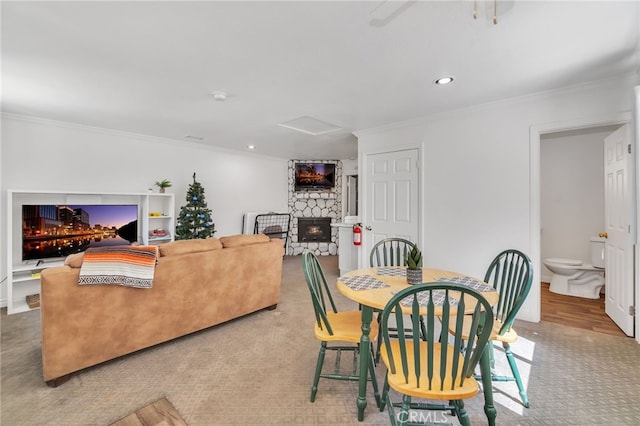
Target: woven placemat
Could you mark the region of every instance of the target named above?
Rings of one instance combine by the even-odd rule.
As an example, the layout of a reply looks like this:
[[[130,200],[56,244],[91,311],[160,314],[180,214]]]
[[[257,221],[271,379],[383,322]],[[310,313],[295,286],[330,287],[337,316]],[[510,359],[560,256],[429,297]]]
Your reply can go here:
[[[445,299],[445,292],[442,290],[435,290],[432,292],[425,291],[417,294],[418,302],[419,306],[427,306],[429,302],[431,292],[433,295],[433,304],[437,306],[443,304]],[[411,295],[402,299],[400,302],[403,306],[409,307],[412,305],[415,295]],[[457,305],[459,301],[455,298],[451,297],[449,299],[449,305]]]
[[[437,281],[444,281],[463,285],[471,288],[480,292],[491,291],[495,289],[483,281],[482,281],[469,277],[439,277],[434,279]]]
[[[362,275],[358,276],[342,277],[338,278],[338,280],[344,283],[348,287],[353,290],[359,291],[360,290],[366,290],[390,287],[389,285],[383,282],[372,276],[368,275]]]
[[[383,276],[406,276],[406,269],[401,267],[380,267],[378,268],[377,269],[377,274]]]

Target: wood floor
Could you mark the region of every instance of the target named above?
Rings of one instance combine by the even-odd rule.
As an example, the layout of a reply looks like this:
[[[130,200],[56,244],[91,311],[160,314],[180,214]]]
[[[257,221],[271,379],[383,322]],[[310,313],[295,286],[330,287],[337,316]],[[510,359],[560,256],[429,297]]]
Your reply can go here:
[[[186,423],[174,407],[165,397],[142,408],[122,419],[109,426],[186,426]]]
[[[541,319],[545,321],[563,324],[569,326],[623,337],[626,336],[620,329],[605,313],[605,302],[604,295],[599,299],[592,299],[570,296],[560,295],[549,291],[549,283],[542,282],[541,285]]]

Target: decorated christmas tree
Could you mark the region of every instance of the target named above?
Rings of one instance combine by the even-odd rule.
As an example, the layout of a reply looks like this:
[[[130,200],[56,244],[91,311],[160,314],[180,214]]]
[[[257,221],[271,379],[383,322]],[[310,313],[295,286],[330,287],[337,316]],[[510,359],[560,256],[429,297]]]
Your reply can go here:
[[[204,239],[212,236],[215,232],[215,226],[212,220],[212,211],[207,208],[207,204],[205,200],[204,189],[200,183],[196,181],[196,175],[194,172],[193,177],[193,183],[189,187],[186,197],[187,204],[181,208],[177,221],[176,232],[176,240],[197,239]]]

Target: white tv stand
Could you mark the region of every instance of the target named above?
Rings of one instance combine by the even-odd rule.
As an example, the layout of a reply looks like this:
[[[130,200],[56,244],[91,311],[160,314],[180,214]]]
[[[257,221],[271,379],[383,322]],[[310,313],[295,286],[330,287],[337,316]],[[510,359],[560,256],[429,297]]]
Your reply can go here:
[[[12,314],[31,310],[26,300],[27,295],[40,294],[40,283],[39,274],[43,269],[64,264],[64,259],[55,259],[40,261],[32,260],[22,261],[22,206],[32,204],[68,205],[81,204],[136,204],[138,208],[138,240],[142,245],[159,244],[174,240],[175,226],[175,199],[173,194],[148,193],[100,193],[20,190],[7,190],[7,230],[6,234],[7,274],[7,313]],[[154,235],[154,230],[162,229],[166,234],[159,232]]]

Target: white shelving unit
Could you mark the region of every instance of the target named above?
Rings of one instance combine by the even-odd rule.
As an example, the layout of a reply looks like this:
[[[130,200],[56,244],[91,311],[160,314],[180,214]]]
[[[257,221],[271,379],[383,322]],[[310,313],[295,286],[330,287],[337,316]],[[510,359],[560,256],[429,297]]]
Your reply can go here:
[[[143,215],[148,219],[143,221],[143,228],[146,226],[142,231],[142,243],[146,245],[152,244],[154,245],[169,242],[174,240],[175,228],[175,203],[173,194],[148,194],[146,198],[146,202],[143,208]]]
[[[7,190],[7,228],[6,243],[7,265],[7,313],[12,314],[31,310],[26,300],[27,295],[40,294],[40,284],[39,273],[46,268],[62,265],[65,260],[60,258],[22,261],[22,206],[35,204],[50,205],[114,204],[136,204],[138,208],[138,241],[144,245],[154,245],[173,241],[175,229],[175,207],[173,194],[145,193],[100,193],[16,190]]]

